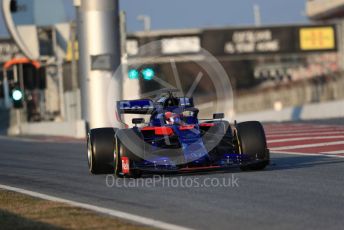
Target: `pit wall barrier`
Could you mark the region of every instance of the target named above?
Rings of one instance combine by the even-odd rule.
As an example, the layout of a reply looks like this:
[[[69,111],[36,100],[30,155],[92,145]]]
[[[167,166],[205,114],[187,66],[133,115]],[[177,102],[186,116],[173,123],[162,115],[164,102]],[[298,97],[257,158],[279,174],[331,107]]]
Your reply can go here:
[[[265,122],[272,122],[293,121],[308,120],[319,119],[344,118],[344,100],[337,100],[339,101],[334,101],[312,104],[308,104],[300,106],[286,108],[279,111],[273,110],[268,110],[257,112],[237,114],[234,118],[238,121],[241,122],[249,120],[255,120]]]
[[[268,110],[257,112],[237,114],[234,119],[240,122],[251,120],[255,120],[263,122],[271,122],[294,121],[306,120],[340,118],[344,116],[344,100],[337,100],[339,101],[334,101],[293,107],[283,109],[279,111],[273,110]],[[10,135],[33,135],[56,136],[61,136],[77,138],[86,138],[86,122],[82,120],[76,120],[78,121],[60,122],[49,122],[27,123],[23,123],[19,126],[13,125],[9,128],[8,133]]]
[[[77,121],[63,122],[50,122],[28,123],[21,123],[20,127],[16,126],[12,126],[8,131],[8,135],[31,135],[54,136],[59,136],[77,138],[86,138],[86,123],[82,119]]]

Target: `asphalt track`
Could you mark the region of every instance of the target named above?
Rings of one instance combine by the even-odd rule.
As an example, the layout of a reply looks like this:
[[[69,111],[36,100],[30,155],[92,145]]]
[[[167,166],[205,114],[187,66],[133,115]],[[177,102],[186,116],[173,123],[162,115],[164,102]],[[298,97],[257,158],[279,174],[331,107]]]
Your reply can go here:
[[[140,185],[129,187],[128,179],[118,179],[113,187],[107,187],[105,176],[92,176],[88,174],[84,143],[72,143],[65,141],[32,141],[25,139],[16,139],[0,137],[0,183],[66,199],[117,210],[195,229],[342,229],[344,222],[344,184],[343,180],[344,170],[344,158],[335,156],[329,157],[324,155],[301,155],[272,153],[272,164],[265,171],[257,172],[242,172],[235,168],[225,172],[215,172],[198,175],[171,176],[166,179],[180,181],[193,180],[202,183],[210,179],[221,181],[225,178],[238,178],[232,187],[216,186],[189,186],[185,184],[174,187],[166,181],[156,181],[155,186],[146,186]],[[274,125],[270,132],[274,133]],[[149,176],[145,181],[153,179]]]

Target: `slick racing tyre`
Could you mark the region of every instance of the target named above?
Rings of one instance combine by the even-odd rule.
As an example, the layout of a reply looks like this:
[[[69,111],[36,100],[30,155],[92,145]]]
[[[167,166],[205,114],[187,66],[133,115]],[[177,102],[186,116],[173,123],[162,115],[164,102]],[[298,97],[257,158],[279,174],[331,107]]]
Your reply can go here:
[[[236,131],[236,136],[238,144],[238,148],[240,152],[244,157],[241,167],[242,170],[262,170],[268,165],[270,160],[269,151],[267,147],[266,136],[263,127],[260,122],[254,121],[248,121],[250,122],[245,122],[237,124]]]
[[[99,128],[97,129],[93,129],[89,131],[87,141],[87,154],[89,170],[92,174],[114,174],[114,158],[115,138],[115,134],[118,129],[110,128]]]

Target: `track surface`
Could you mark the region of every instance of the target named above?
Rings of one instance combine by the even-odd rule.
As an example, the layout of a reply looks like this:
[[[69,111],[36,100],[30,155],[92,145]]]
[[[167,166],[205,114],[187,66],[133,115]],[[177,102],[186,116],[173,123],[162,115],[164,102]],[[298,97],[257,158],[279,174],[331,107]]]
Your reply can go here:
[[[124,179],[118,179],[116,187],[108,188],[105,182],[105,176],[90,176],[87,171],[87,164],[84,144],[79,142],[67,143],[63,140],[37,141],[11,139],[4,137],[0,138],[0,184],[5,184],[63,198],[127,212],[187,227],[198,229],[322,229],[342,229],[344,222],[344,185],[343,181],[344,163],[341,152],[344,148],[339,148],[337,152],[320,149],[324,145],[342,146],[339,142],[344,141],[344,127],[327,126],[326,128],[309,124],[295,124],[302,129],[298,130],[291,125],[272,124],[266,127],[270,147],[281,152],[290,152],[294,154],[310,154],[305,145],[313,145],[312,153],[317,155],[296,155],[272,153],[272,164],[267,170],[260,172],[242,172],[235,168],[225,173],[220,172],[197,175],[189,175],[185,177],[202,181],[208,178],[237,178],[239,187],[169,187],[160,182],[153,187],[138,186],[133,188],[123,188]],[[317,128],[320,137],[326,135],[327,139],[315,139],[311,143],[307,140],[284,140],[290,137],[295,138],[293,131],[304,136],[303,131],[307,131],[310,137],[314,134],[310,127]],[[171,177],[181,179],[180,175]],[[329,153],[332,157],[322,156]]]

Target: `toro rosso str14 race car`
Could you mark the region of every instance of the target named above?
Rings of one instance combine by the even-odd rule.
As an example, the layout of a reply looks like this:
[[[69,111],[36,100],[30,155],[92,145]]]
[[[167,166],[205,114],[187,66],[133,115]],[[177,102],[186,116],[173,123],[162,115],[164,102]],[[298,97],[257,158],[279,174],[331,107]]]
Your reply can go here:
[[[124,129],[110,128],[97,128],[89,131],[87,145],[88,151],[87,155],[88,159],[89,171],[93,174],[114,174],[118,176],[139,177],[144,173],[151,173],[188,172],[215,169],[225,169],[237,164],[243,170],[262,170],[269,164],[270,158],[263,127],[258,121],[251,121],[230,125],[228,121],[224,120],[224,114],[220,113],[214,114],[212,119],[204,120],[198,118],[199,110],[194,107],[193,98],[179,97],[174,96],[171,90],[167,94],[163,94],[155,101],[147,99],[117,102],[117,110],[119,114],[147,114],[151,117],[146,124],[143,118],[132,118],[133,127]]]

